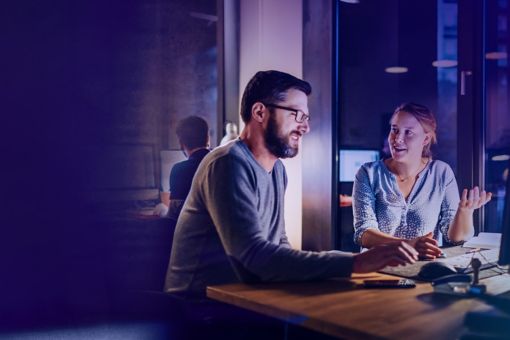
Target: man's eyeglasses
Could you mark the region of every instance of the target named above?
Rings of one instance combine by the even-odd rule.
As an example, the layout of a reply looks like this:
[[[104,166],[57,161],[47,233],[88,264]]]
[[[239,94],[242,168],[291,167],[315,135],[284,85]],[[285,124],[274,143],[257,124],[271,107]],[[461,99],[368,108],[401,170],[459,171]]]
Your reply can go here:
[[[293,112],[290,114],[295,116],[295,120],[298,123],[302,123],[310,120],[310,115],[307,114],[300,110],[288,107],[272,104],[263,104],[267,107],[271,107],[289,111]]]

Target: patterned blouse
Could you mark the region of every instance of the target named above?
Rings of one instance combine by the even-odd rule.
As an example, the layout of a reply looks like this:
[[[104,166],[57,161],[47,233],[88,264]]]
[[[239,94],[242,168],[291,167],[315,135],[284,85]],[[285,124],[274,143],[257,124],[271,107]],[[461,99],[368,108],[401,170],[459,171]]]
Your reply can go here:
[[[433,237],[441,243],[440,232],[446,241],[451,242],[448,238],[448,230],[455,216],[460,199],[456,180],[452,169],[444,162],[437,160],[431,160],[419,174],[415,184],[406,201],[398,186],[396,176],[388,169],[383,160],[364,164],[357,172],[353,189],[354,241],[361,245],[361,236],[367,229],[375,229],[395,237],[406,239],[412,239],[433,232]]]

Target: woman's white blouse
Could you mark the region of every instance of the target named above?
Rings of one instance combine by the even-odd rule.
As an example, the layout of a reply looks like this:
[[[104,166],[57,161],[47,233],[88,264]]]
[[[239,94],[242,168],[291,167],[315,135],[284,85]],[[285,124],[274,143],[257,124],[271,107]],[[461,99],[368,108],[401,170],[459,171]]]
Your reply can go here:
[[[403,196],[398,186],[395,175],[389,171],[383,160],[363,164],[356,175],[353,190],[354,238],[356,243],[361,244],[361,236],[367,229],[375,229],[395,237],[406,239],[412,239],[433,232],[434,239],[441,241],[440,232],[448,243],[448,230],[455,216],[460,199],[456,180],[453,172],[449,165],[439,160],[431,160],[419,174],[415,184],[407,200]]]

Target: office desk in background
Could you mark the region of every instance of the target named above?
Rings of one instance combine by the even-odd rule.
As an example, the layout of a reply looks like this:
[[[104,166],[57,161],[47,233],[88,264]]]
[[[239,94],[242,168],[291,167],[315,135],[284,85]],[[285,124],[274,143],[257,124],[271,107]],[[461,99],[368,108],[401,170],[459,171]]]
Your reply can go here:
[[[484,302],[473,298],[461,298],[433,293],[430,283],[418,283],[416,288],[408,289],[366,289],[356,286],[366,279],[387,279],[396,277],[377,273],[370,274],[355,274],[351,280],[334,280],[292,283],[273,283],[249,285],[245,284],[233,284],[209,287],[206,294],[209,298],[250,310],[323,333],[344,338],[437,339],[456,339],[462,334],[465,313],[472,310],[481,310],[489,308]],[[498,294],[510,290],[510,274],[505,274],[483,280],[491,293]]]

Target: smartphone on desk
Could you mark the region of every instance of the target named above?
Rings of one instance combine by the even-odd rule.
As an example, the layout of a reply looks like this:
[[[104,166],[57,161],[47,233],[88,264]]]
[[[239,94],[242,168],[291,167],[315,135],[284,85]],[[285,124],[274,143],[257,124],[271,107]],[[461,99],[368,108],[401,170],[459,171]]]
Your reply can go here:
[[[366,288],[414,288],[416,285],[414,281],[409,279],[384,279],[382,280],[364,280],[363,283],[363,287]]]

